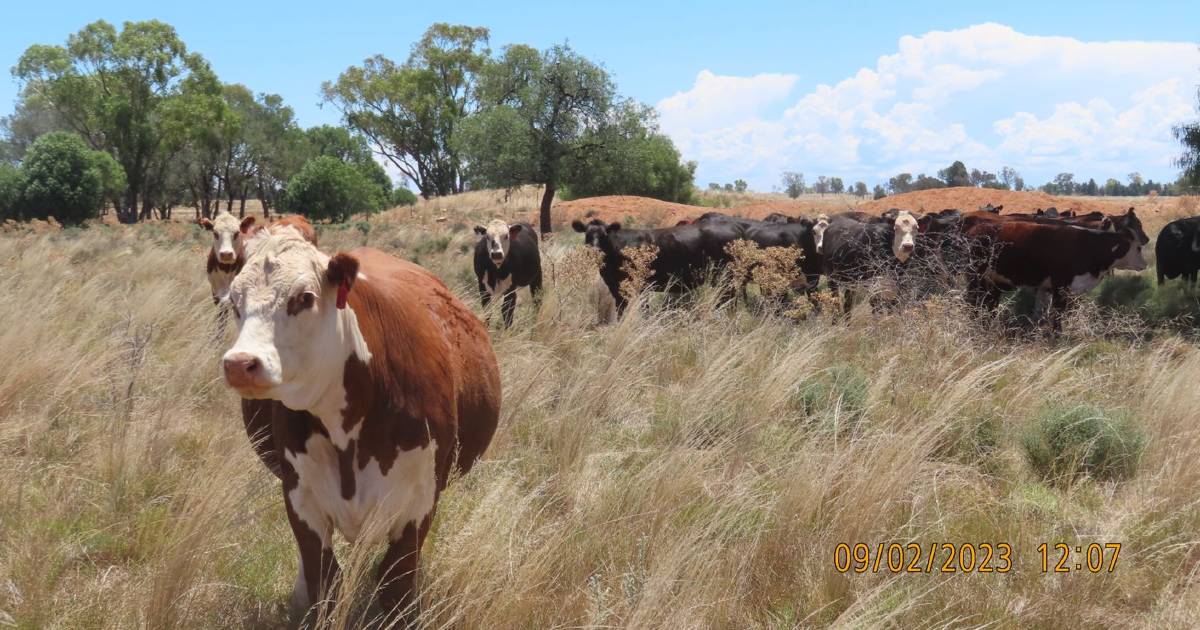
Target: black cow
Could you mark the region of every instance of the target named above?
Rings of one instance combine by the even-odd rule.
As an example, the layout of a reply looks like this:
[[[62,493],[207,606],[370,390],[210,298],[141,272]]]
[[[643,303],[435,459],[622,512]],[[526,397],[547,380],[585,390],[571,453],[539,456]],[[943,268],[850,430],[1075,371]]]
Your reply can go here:
[[[860,213],[842,213],[831,218],[828,227],[824,230],[821,247],[823,269],[829,280],[830,289],[837,294],[841,284],[867,280],[885,271],[905,264],[915,251],[919,226],[918,220],[906,211],[898,211],[892,221],[880,220],[869,216],[867,221],[860,220]],[[852,306],[852,296],[847,296],[846,311]]]
[[[657,248],[657,255],[650,267],[650,276],[647,280],[646,289],[679,294],[695,288],[703,282],[708,263],[700,225],[692,224],[654,229],[625,229],[618,223],[605,224],[597,218],[586,224],[579,220],[572,221],[574,231],[585,234],[585,243],[598,249],[602,254],[600,274],[616,303],[619,316],[624,313],[627,301],[620,291],[620,284],[629,277],[622,268],[625,262],[624,249],[650,245]]]
[[[1194,286],[1197,281],[1197,272],[1200,268],[1200,217],[1189,217],[1173,221],[1165,226],[1158,235],[1155,246],[1157,281],[1160,286],[1168,279],[1173,279],[1181,276],[1190,285]]]
[[[494,297],[502,296],[502,313],[505,326],[511,326],[516,303],[516,292],[519,287],[528,286],[535,301],[539,300],[542,283],[542,274],[537,234],[530,225],[522,223],[508,224],[502,220],[497,219],[490,222],[487,227],[477,226],[473,230],[481,237],[476,245],[474,255],[474,269],[483,306],[487,308]]]
[[[774,247],[795,247],[801,251],[802,257],[799,263],[800,270],[804,276],[806,291],[816,289],[822,269],[821,257],[818,253],[814,231],[814,222],[809,219],[803,218],[786,223],[763,223],[747,227],[744,231],[744,238],[753,242],[761,248]]]

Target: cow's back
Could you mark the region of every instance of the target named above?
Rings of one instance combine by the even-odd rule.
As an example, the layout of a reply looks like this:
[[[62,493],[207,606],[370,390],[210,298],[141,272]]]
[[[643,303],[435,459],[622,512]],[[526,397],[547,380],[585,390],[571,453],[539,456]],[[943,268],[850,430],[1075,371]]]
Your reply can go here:
[[[485,325],[435,276],[424,268],[371,248],[359,248],[349,253],[360,261],[360,279],[351,292],[351,304],[359,318],[360,327],[392,329],[400,355],[391,359],[400,379],[414,381],[400,385],[408,397],[424,394],[437,398],[448,392],[454,407],[454,426],[445,428],[454,432],[458,444],[446,457],[438,456],[439,477],[443,484],[450,465],[456,462],[463,473],[467,472],[488,446],[497,426],[501,401],[501,387],[498,366]],[[354,296],[361,290],[371,293],[369,302],[377,303],[363,309]],[[441,346],[444,357],[433,356]]]

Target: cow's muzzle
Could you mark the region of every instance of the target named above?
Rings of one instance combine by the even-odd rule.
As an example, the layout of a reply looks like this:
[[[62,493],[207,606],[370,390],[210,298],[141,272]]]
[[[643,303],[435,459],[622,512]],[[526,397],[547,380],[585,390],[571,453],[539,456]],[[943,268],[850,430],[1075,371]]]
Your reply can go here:
[[[490,255],[492,261],[496,263],[500,263],[503,261],[504,257],[503,253],[499,252],[492,252]]]
[[[240,391],[250,391],[264,389],[267,385],[262,365],[258,358],[248,353],[238,353],[228,354],[223,360],[223,369],[226,382],[231,387]]]
[[[227,252],[223,251],[218,253],[218,260],[222,263],[226,264],[233,263],[236,259],[236,255],[232,252]]]

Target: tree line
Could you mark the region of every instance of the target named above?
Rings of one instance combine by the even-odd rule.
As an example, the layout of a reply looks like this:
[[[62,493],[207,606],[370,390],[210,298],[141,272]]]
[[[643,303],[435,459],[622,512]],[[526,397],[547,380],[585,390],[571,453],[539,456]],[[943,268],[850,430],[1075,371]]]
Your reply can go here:
[[[259,199],[266,214],[278,208],[320,219],[343,220],[349,215],[416,200],[404,185],[392,192],[392,182],[375,157],[390,165],[425,198],[487,187],[543,186],[542,230],[549,230],[549,206],[557,192],[565,197],[623,193],[687,202],[692,197],[695,163],[684,163],[671,140],[658,131],[655,110],[620,95],[605,68],[561,44],[542,50],[514,44],[493,55],[487,28],[433,24],[399,64],[379,54],[321,85],[321,96],[341,113],[343,126],[303,129],[281,97],[221,82],[202,55],[189,51],[172,26],[158,21],[126,22],[120,30],[101,19],[69,36],[65,45],[31,45],[12,70],[21,89],[13,114],[0,120],[0,212],[5,216],[65,215],[66,199],[77,200],[68,220],[82,220],[111,206],[122,223],[170,217],[173,209],[187,204],[200,216],[210,216],[220,208],[245,213],[246,199]],[[53,199],[41,189],[65,176],[71,182]],[[74,168],[52,181],[42,163]]]
[[[872,191],[874,199],[916,191],[954,187],[971,187],[1018,191],[1030,190],[1019,172],[1006,165],[997,173],[976,169],[968,169],[962,161],[956,161],[947,167],[937,171],[936,177],[921,173],[915,177],[909,172],[900,173],[888,179],[887,184],[876,184]],[[1085,182],[1076,182],[1072,173],[1062,173],[1036,189],[1050,194],[1063,195],[1114,196],[1172,195],[1189,194],[1193,189],[1185,161],[1189,152],[1179,163],[1186,171],[1177,181],[1169,184],[1146,179],[1136,172],[1129,174],[1125,184],[1111,177],[1101,186],[1093,178]],[[782,189],[789,197],[796,198],[805,193],[836,194],[848,193],[864,198],[867,194],[867,185],[860,180],[847,188],[840,177],[819,176],[811,186],[806,185],[805,175],[800,172],[789,171],[783,173],[781,180]],[[1200,140],[1196,140],[1195,152],[1200,155]],[[1187,137],[1186,128],[1181,127],[1184,131],[1178,132],[1182,139]],[[1192,131],[1196,138],[1200,138],[1200,132]],[[1192,158],[1197,164],[1200,159]]]

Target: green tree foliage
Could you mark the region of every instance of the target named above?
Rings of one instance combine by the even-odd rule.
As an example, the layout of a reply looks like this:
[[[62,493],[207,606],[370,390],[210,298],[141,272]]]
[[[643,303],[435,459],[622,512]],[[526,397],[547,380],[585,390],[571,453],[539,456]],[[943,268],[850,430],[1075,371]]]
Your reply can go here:
[[[411,206],[416,204],[418,199],[417,195],[404,186],[399,186],[394,189],[391,201],[394,206]]]
[[[289,182],[281,204],[285,210],[301,214],[313,220],[328,220],[336,223],[345,222],[354,214],[374,212],[384,207],[384,200],[380,200],[378,187],[365,176],[359,169],[332,156],[318,156],[307,162]]]
[[[866,183],[861,181],[856,181],[853,187],[853,194],[860,198],[865,198],[868,193],[868,189]]]
[[[0,163],[0,221],[18,218],[18,211],[24,187],[24,178],[22,172],[12,164]]]
[[[802,195],[805,191],[805,178],[803,172],[793,172],[789,171],[782,174],[782,182],[785,193],[791,198],[795,199]]]
[[[43,219],[52,216],[64,224],[77,224],[98,216],[105,199],[106,188],[110,189],[120,184],[120,168],[109,155],[91,150],[79,136],[66,132],[52,132],[42,136],[29,148],[21,167],[24,182],[21,206],[25,217]]]
[[[839,177],[831,177],[829,181],[830,191],[835,194],[842,194],[845,190],[845,186],[843,180]]]
[[[1175,163],[1183,170],[1182,178],[1189,186],[1200,186],[1200,120],[1174,126],[1173,131],[1176,138],[1183,146],[1183,152]],[[1198,103],[1200,103],[1200,88],[1197,92]]]
[[[352,133],[346,127],[335,127],[326,125],[308,129],[305,133],[308,142],[310,155],[314,157],[325,156],[332,157],[357,169],[376,189],[374,195],[383,203],[389,202],[391,195],[392,183],[382,166],[375,160],[367,140],[361,135]]]
[[[123,207],[118,209],[119,220],[130,222],[150,214],[152,188],[166,179],[163,174],[170,161],[162,158],[179,134],[163,127],[185,125],[194,120],[195,106],[170,107],[173,101],[195,95],[219,95],[220,86],[203,58],[188,51],[172,27],[159,21],[126,22],[120,32],[103,20],[88,25],[68,38],[66,46],[34,44],[20,58],[12,73],[23,86],[22,98],[52,109],[64,125],[84,138],[92,148],[109,151],[126,172],[127,186]],[[144,203],[140,215],[137,208],[139,198]]]
[[[745,193],[748,189],[748,184],[745,180],[741,179],[737,179],[734,183],[734,187],[735,191],[739,193]]]
[[[886,197],[887,193],[883,187],[883,186],[876,184],[873,190],[873,199],[877,200]]]
[[[579,55],[567,45],[556,45],[543,52],[521,45],[508,46],[499,58],[488,62],[482,71],[479,89],[481,110],[459,124],[454,143],[468,165],[467,177],[473,186],[511,187],[524,184],[545,186],[540,209],[540,229],[544,234],[552,229],[550,211],[555,192],[562,184],[572,161],[586,159],[588,153],[602,151],[613,134],[606,128],[623,120],[622,111],[613,111],[616,104],[615,85],[603,68]]]
[[[941,179],[930,177],[923,173],[918,175],[917,179],[911,184],[911,190],[926,190],[942,188],[946,187],[946,185]]]
[[[377,151],[418,187],[423,197],[457,193],[463,191],[462,160],[452,138],[463,120],[477,111],[479,104],[477,92],[479,76],[490,54],[487,29],[440,23],[432,25],[414,46],[405,64],[398,64],[380,55],[365,60],[361,66],[350,67],[333,82],[326,82],[322,88],[324,98],[342,112],[347,125],[366,136]]]
[[[888,190],[893,194],[899,194],[911,192],[913,179],[911,173],[901,173],[889,179],[888,186]]]
[[[830,184],[827,176],[821,175],[817,179],[813,186],[813,190],[819,194],[823,195],[830,191]]]
[[[963,162],[959,161],[955,161],[948,167],[938,171],[938,177],[944,182],[947,187],[960,187],[972,185],[969,174]]]

